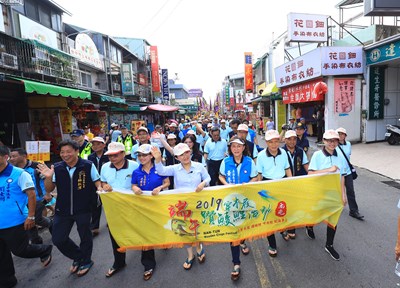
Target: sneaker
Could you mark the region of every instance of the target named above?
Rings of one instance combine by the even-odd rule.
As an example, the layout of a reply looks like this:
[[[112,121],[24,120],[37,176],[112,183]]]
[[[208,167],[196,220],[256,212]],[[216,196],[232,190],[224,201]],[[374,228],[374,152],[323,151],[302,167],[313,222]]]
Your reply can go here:
[[[306,227],[306,234],[309,238],[313,240],[314,238],[315,240],[315,235],[312,227]]]
[[[327,245],[325,246],[325,250],[334,260],[338,261],[340,260],[340,256],[336,250],[334,249],[332,245]]]

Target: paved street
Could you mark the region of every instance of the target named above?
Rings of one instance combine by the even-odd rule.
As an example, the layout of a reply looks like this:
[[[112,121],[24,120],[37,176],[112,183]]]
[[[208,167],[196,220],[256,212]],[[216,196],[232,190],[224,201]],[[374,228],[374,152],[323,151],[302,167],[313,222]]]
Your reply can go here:
[[[82,278],[69,274],[68,270],[71,263],[55,248],[53,262],[46,270],[42,268],[38,259],[22,259],[14,257],[19,287],[98,287],[233,287],[237,286],[242,287],[395,287],[400,280],[394,273],[394,247],[396,238],[398,210],[396,206],[399,199],[400,190],[383,183],[391,179],[359,168],[359,177],[355,182],[356,193],[360,210],[367,220],[362,222],[348,216],[348,207],[344,209],[339,223],[334,246],[341,256],[340,262],[332,260],[324,250],[326,227],[323,223],[315,228],[317,239],[311,240],[307,238],[303,229],[297,229],[298,237],[294,240],[286,242],[277,234],[279,256],[273,259],[268,256],[266,239],[249,242],[252,252],[247,256],[241,256],[242,278],[235,284],[230,279],[230,272],[232,268],[229,244],[224,244],[206,247],[207,261],[201,265],[195,263],[191,271],[184,271],[182,265],[187,253],[184,249],[156,250],[157,267],[152,279],[147,282],[142,280],[143,267],[140,263],[140,251],[129,251],[127,258],[128,267],[110,279],[105,278],[104,274],[113,262],[111,245],[104,218],[101,225],[101,233],[94,241],[93,259],[95,264],[89,274]],[[46,242],[51,241],[47,231],[42,234]],[[74,228],[73,235],[76,240],[77,236]]]

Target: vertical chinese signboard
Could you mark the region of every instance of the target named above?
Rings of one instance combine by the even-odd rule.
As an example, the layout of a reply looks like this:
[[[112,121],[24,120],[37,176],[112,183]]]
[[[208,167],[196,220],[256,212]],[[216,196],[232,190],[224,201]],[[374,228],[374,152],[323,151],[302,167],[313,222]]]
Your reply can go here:
[[[230,99],[229,89],[229,85],[226,85],[225,88],[225,102],[226,106],[229,106],[230,101],[229,97]]]
[[[370,68],[369,89],[369,107],[368,118],[369,120],[378,119],[384,119],[384,92],[385,68],[383,67],[377,66]]]
[[[125,95],[134,95],[134,86],[132,68],[132,64],[130,63],[122,63],[121,66],[121,76],[122,90],[122,94]]]
[[[245,59],[245,92],[248,93],[252,93],[253,91],[253,78],[252,57],[252,53],[248,52],[246,52],[244,53]]]
[[[163,69],[161,70],[162,78],[162,91],[163,99],[166,101],[170,100],[169,99],[169,91],[168,74],[168,69]]]
[[[354,110],[355,98],[355,79],[334,79],[334,113],[340,116],[345,116],[349,113]]]
[[[160,91],[160,79],[159,72],[158,53],[157,46],[150,46],[150,58],[151,62],[152,82],[152,91],[155,92],[159,93]]]

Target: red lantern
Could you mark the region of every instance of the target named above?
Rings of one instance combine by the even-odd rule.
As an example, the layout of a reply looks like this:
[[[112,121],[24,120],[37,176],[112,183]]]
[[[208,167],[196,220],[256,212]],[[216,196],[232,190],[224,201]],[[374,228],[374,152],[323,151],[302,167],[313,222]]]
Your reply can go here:
[[[317,95],[323,95],[327,93],[328,89],[327,84],[321,81],[317,83],[316,83],[314,87],[314,91],[313,92]]]

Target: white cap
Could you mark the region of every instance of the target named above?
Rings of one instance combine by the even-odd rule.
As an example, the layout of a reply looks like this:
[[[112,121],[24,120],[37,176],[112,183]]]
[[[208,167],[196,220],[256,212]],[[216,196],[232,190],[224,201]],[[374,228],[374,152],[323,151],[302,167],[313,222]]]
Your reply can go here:
[[[239,131],[244,131],[248,132],[248,126],[245,124],[240,124],[237,129]]]
[[[249,127],[253,126],[252,120],[251,122],[250,120],[248,125]]]
[[[112,142],[108,145],[108,149],[106,153],[103,154],[106,155],[110,155],[117,154],[123,151],[125,151],[125,147],[123,143],[117,142]]]
[[[335,132],[340,133],[338,132],[343,133],[347,135],[347,132],[345,128],[341,127],[335,130],[337,131]]]
[[[265,140],[268,141],[272,140],[273,139],[279,139],[280,137],[280,135],[278,131],[274,130],[268,130],[267,132],[266,130],[265,136]]]
[[[191,129],[187,132],[187,134],[194,135],[195,135],[195,131]]]
[[[331,129],[326,131],[325,132],[323,135],[323,139],[339,139],[339,135],[338,134],[335,130]]]
[[[114,123],[113,122],[110,126],[113,128],[118,126],[118,124]]]
[[[212,123],[208,123],[210,124],[207,124],[207,128],[213,127]]]
[[[244,141],[238,138],[237,138],[233,140],[228,143],[230,145],[233,143],[238,143],[236,144],[244,145],[245,144]]]
[[[171,127],[175,127],[176,129],[177,125],[177,124],[173,122],[168,126]]]
[[[188,145],[184,143],[180,143],[176,145],[173,149],[174,154],[175,156],[179,156],[188,151],[190,151],[190,149]]]
[[[105,140],[101,137],[95,137],[90,141],[93,142],[100,142],[104,144],[105,144]]]
[[[221,125],[222,123],[226,123],[226,121],[227,120],[224,119],[220,120]]]
[[[297,139],[297,135],[295,131],[293,130],[289,130],[287,131],[286,131],[285,135],[285,139],[287,139],[291,137],[296,137]]]
[[[140,145],[138,149],[135,153],[135,154],[140,153],[147,154],[151,153],[151,151],[152,145],[148,144],[143,144],[141,145]]]
[[[172,139],[176,139],[177,138],[175,134],[171,133],[169,135],[168,133],[167,140]]]
[[[148,133],[148,129],[146,127],[142,126],[137,129],[137,133],[139,133],[139,131],[146,131],[144,132]]]

